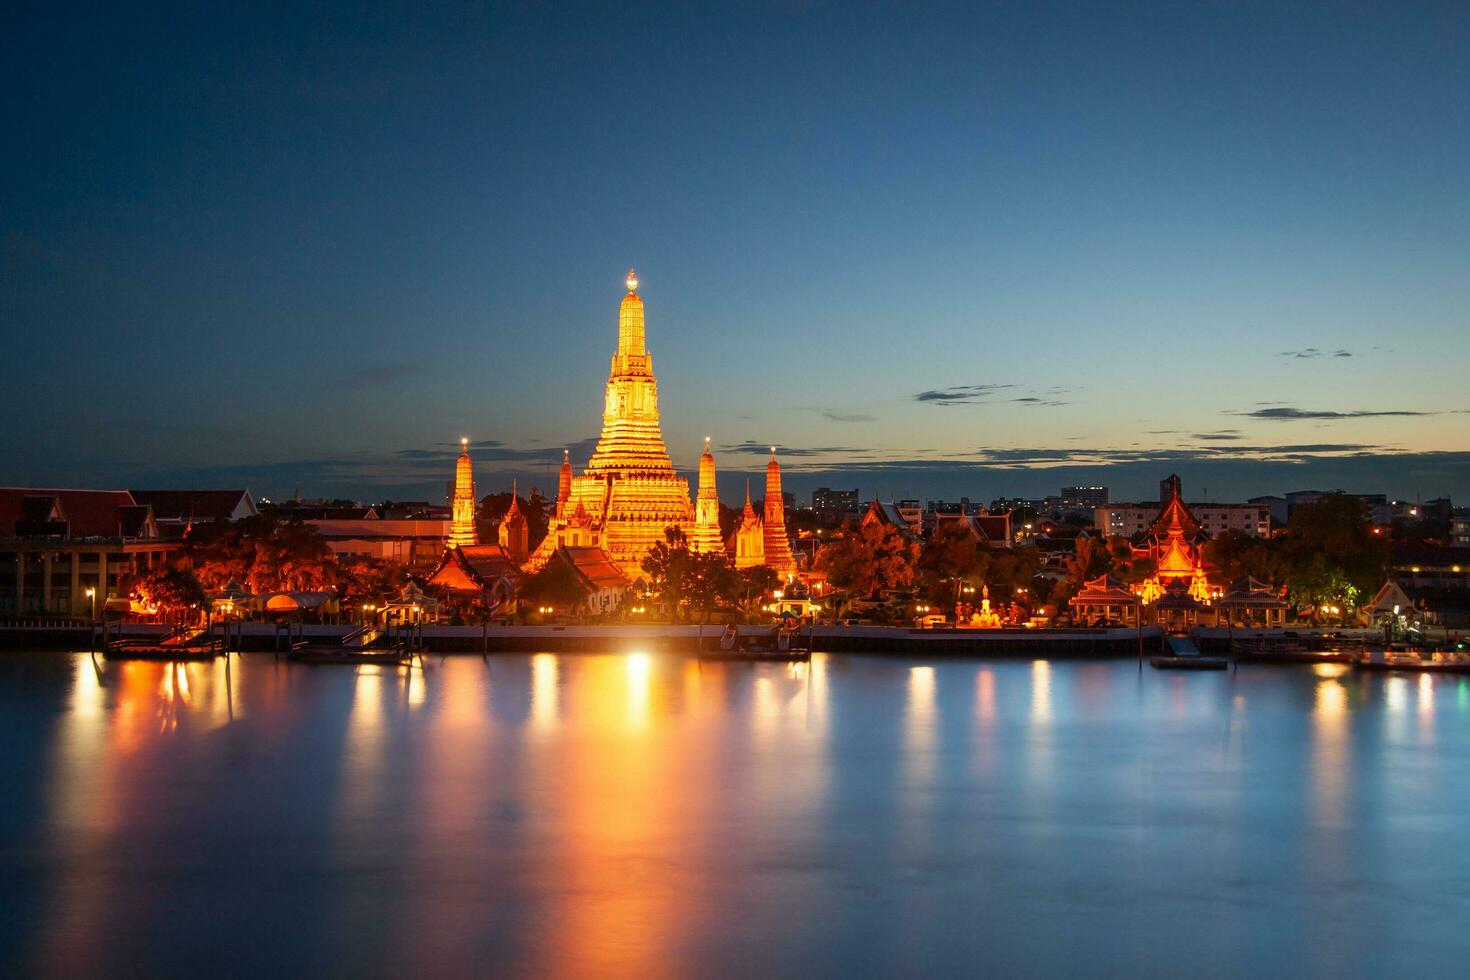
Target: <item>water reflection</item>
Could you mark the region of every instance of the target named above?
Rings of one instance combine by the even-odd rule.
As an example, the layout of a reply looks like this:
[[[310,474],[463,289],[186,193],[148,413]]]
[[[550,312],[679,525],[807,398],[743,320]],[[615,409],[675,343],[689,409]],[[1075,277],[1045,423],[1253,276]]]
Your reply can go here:
[[[252,655],[213,664],[108,663],[78,656],[55,682],[0,657],[11,749],[0,749],[17,811],[36,815],[0,841],[0,884],[26,883],[35,893],[9,910],[25,948],[0,951],[12,974],[100,975],[125,962],[144,975],[196,973],[204,949],[245,973],[439,973],[506,975],[688,975],[734,968],[752,974],[962,973],[981,962],[1019,974],[1126,973],[1138,963],[1118,951],[1157,942],[1157,922],[1186,913],[1222,928],[1184,931],[1171,942],[1180,959],[1246,975],[1331,950],[1366,973],[1451,973],[1456,966],[1419,915],[1424,906],[1458,914],[1467,867],[1453,850],[1422,848],[1422,830],[1447,831],[1470,804],[1463,680],[1359,675],[1335,665],[1168,678],[1126,663],[905,661],[816,655],[809,665],[716,664],[648,651],[632,656],[432,657],[423,670],[307,668]],[[1383,933],[1417,941],[1382,945],[1360,931],[1364,880],[1414,900],[1374,908]],[[34,710],[14,711],[18,691],[35,700]]]

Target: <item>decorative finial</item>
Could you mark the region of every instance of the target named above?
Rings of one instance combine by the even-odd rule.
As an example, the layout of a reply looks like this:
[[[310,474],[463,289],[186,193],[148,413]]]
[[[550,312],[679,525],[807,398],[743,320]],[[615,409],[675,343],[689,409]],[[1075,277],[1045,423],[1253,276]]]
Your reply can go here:
[[[467,437],[461,437],[461,443],[463,451],[467,451],[468,441]]]
[[[772,460],[775,460],[776,447],[771,445],[770,450]]]
[[[627,287],[630,292],[635,292],[639,284],[635,270],[630,268],[626,282]]]
[[[564,449],[564,463],[569,463],[569,449]]]

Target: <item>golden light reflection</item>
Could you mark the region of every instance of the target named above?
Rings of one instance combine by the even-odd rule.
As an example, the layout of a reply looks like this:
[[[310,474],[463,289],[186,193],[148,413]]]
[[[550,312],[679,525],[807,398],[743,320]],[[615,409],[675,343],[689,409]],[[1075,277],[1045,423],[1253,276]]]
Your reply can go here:
[[[557,657],[551,654],[538,654],[531,657],[531,723],[534,728],[544,731],[553,728],[557,722],[559,707],[559,669]]]
[[[1351,776],[1348,691],[1336,677],[1324,677],[1316,683],[1313,716],[1313,806],[1315,823],[1320,827],[1341,827],[1345,822],[1346,796]],[[1321,859],[1335,862],[1346,858],[1331,846],[1337,837],[1325,837],[1314,843],[1314,854],[1322,848],[1330,849]]]
[[[905,775],[911,788],[917,785],[927,786],[933,781],[935,760],[934,753],[937,737],[936,683],[935,669],[931,666],[911,666],[908,676],[906,709],[904,727],[904,745]]]
[[[1319,663],[1312,665],[1312,670],[1315,675],[1322,678],[1339,678],[1348,672],[1349,668],[1347,664],[1333,663]]]
[[[1049,723],[1052,719],[1051,664],[1045,660],[1037,660],[1032,662],[1032,682],[1031,721],[1038,723]]]
[[[1417,712],[1419,724],[1419,734],[1422,741],[1432,741],[1434,737],[1435,711],[1435,679],[1431,674],[1421,673],[1418,678],[1417,697]]]
[[[626,658],[627,700],[627,720],[630,728],[641,730],[647,727],[649,722],[650,681],[652,672],[651,656],[647,653],[641,651],[628,654]]]
[[[976,710],[983,727],[990,728],[995,719],[995,674],[990,668],[982,668],[977,675]]]

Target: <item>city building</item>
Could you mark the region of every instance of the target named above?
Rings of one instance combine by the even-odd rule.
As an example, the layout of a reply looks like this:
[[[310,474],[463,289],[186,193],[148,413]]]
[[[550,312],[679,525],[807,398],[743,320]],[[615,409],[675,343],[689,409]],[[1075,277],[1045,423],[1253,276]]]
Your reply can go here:
[[[846,515],[854,516],[861,512],[861,508],[858,489],[843,490],[821,487],[812,492],[812,509],[825,514]]]
[[[1189,503],[1187,507],[1204,532],[1211,537],[1230,531],[1239,531],[1253,537],[1269,537],[1271,532],[1271,506],[1266,503]],[[1172,476],[1161,483],[1160,503],[1110,503],[1094,509],[1094,525],[1107,536],[1134,537],[1149,531],[1178,489],[1178,476]]]
[[[161,534],[150,507],[139,503],[128,490],[88,490],[37,488],[0,488],[0,615],[54,615],[100,617],[108,602],[125,602],[128,578],[164,563],[179,544]]]
[[[363,557],[404,564],[415,570],[433,568],[452,536],[452,521],[445,520],[381,519],[371,510],[367,517],[310,519],[302,522],[313,527],[323,542],[336,554],[343,557]]]
[[[1090,512],[1098,507],[1107,505],[1109,501],[1109,488],[1105,486],[1077,486],[1061,488],[1060,504],[1063,509]]]
[[[233,490],[132,490],[132,496],[137,504],[150,507],[159,530],[163,535],[182,537],[193,525],[207,523],[231,523],[258,515],[256,504],[248,489]]]

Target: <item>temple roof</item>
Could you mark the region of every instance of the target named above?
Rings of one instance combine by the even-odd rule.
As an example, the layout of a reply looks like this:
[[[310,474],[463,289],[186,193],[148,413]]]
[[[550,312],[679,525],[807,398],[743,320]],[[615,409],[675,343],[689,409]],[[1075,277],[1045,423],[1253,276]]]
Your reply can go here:
[[[497,583],[503,581],[512,586],[517,586],[524,576],[521,569],[509,556],[505,549],[498,544],[479,544],[447,549],[428,579],[429,584],[440,585],[458,591],[476,591],[493,589]]]

